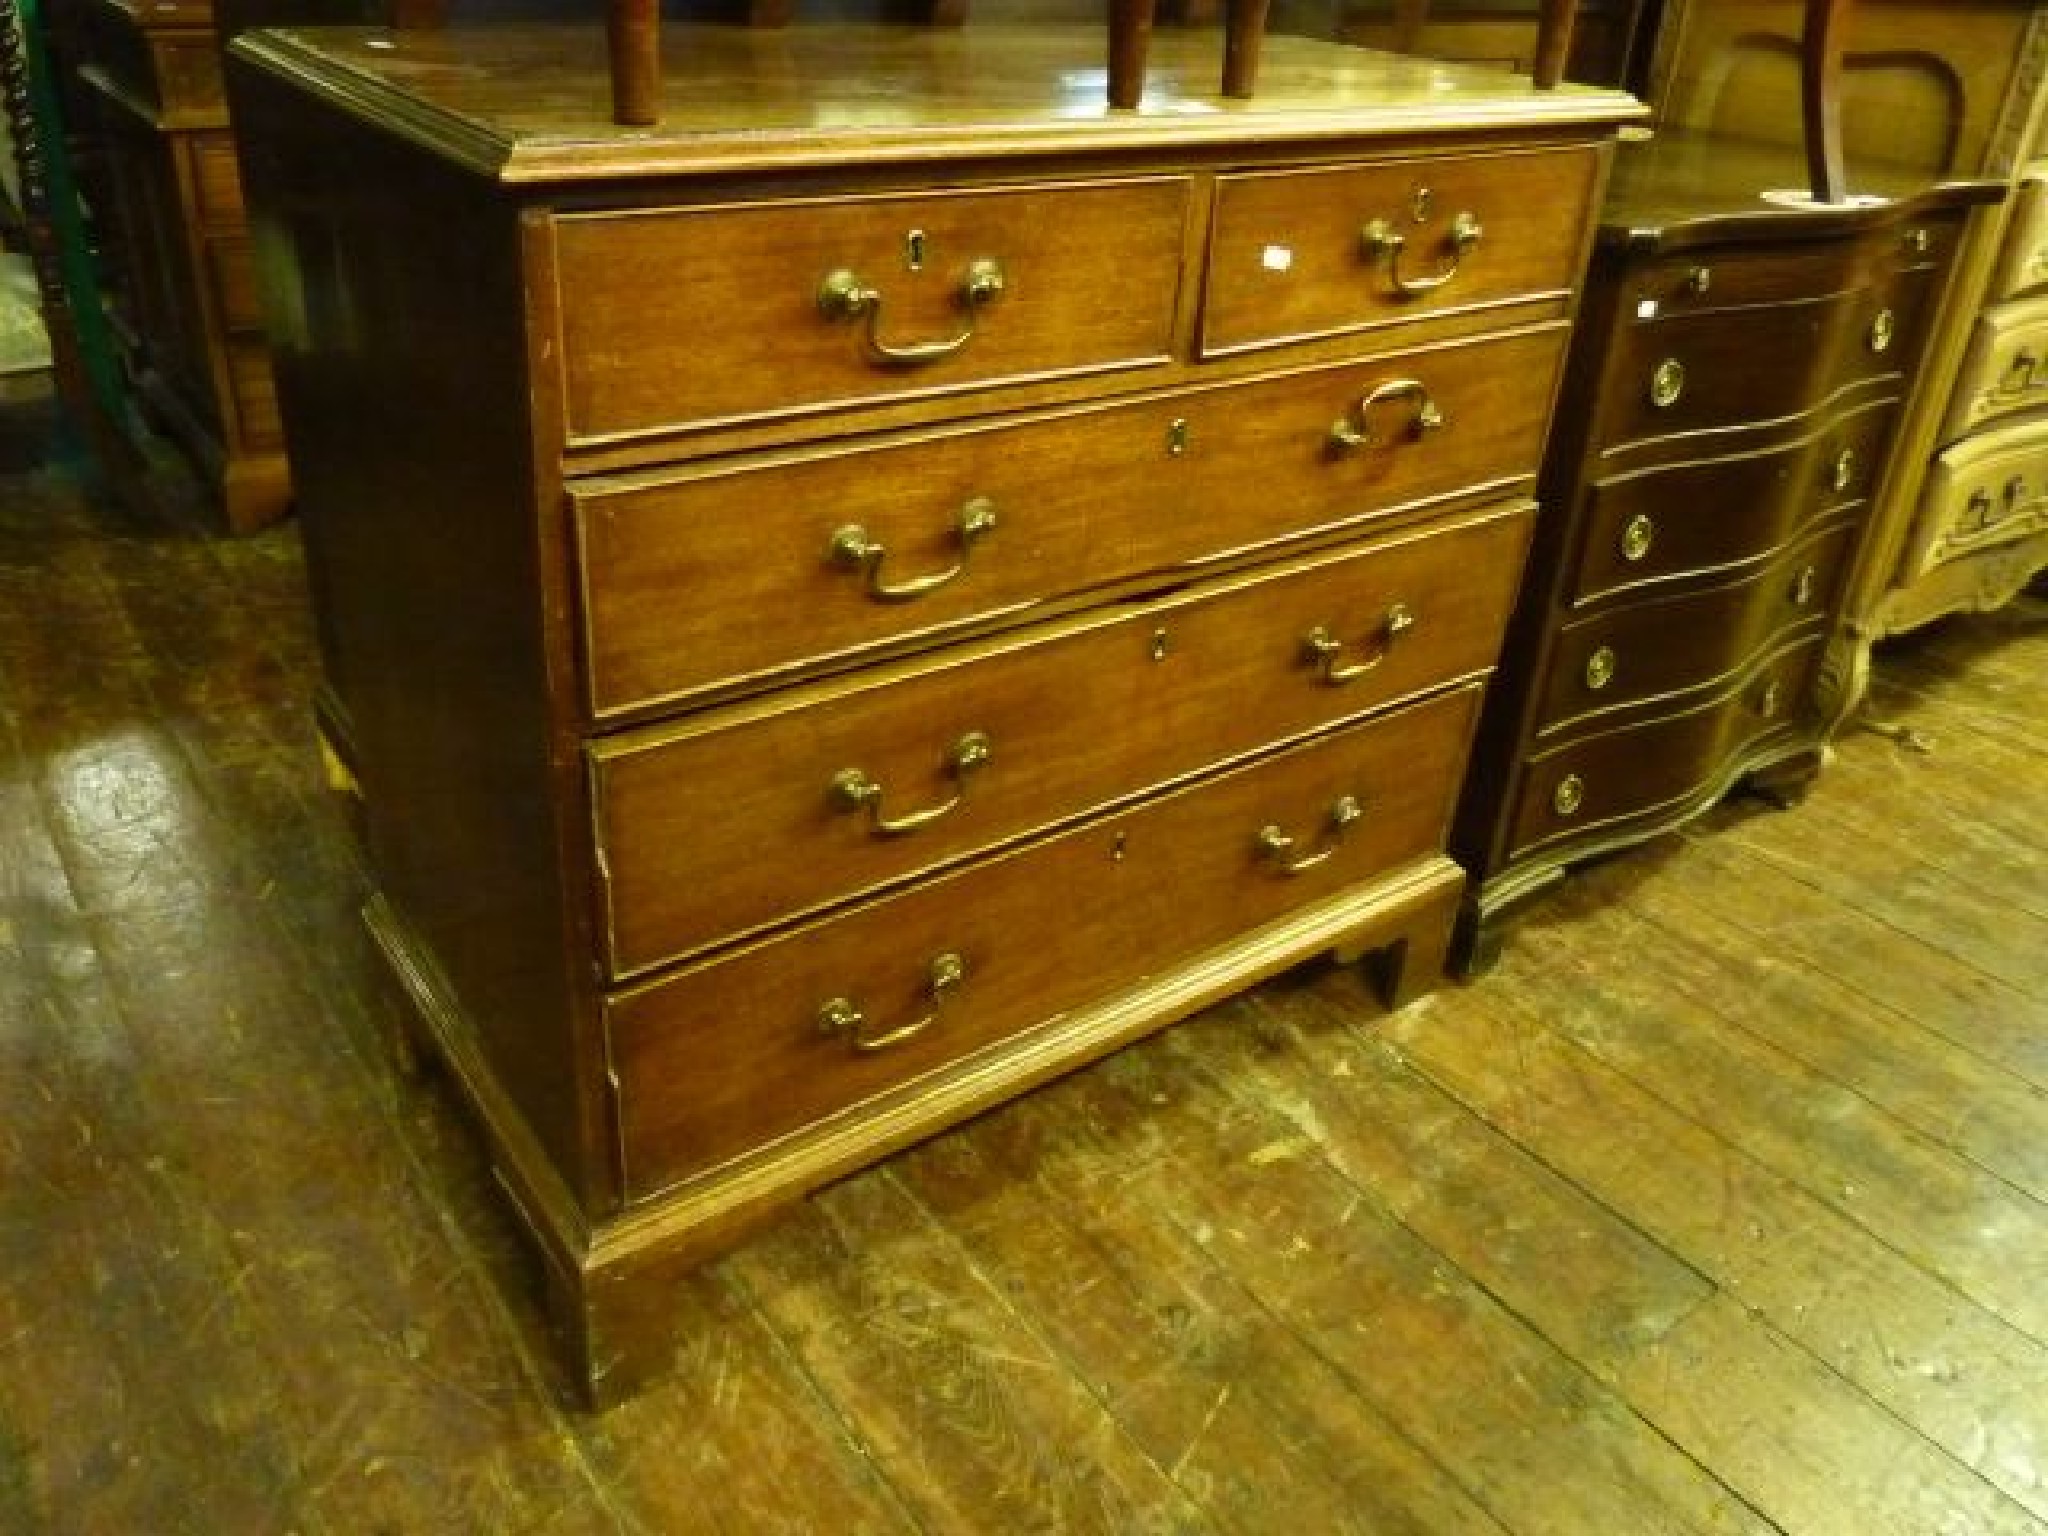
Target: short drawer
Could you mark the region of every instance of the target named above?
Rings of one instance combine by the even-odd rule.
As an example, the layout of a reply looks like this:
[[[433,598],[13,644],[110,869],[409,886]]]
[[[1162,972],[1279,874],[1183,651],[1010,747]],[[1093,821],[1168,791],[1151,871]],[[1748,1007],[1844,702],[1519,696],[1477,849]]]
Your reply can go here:
[[[1614,610],[1600,611],[1560,627],[1538,713],[1537,734],[1542,737],[1609,721],[1625,712],[1726,683],[1732,674],[1749,666],[1761,650],[1777,648],[1797,628],[1819,624],[1832,610],[1857,526],[1839,523],[1782,550],[1764,568],[1735,580]]]
[[[882,440],[853,448],[654,476],[578,482],[570,491],[578,540],[589,704],[595,716],[831,667],[882,649],[936,638],[1081,592],[1188,569],[1230,554],[1270,548],[1461,492],[1504,494],[1532,484],[1565,332],[1553,327],[1239,383]],[[1332,439],[1338,424],[1374,440],[1348,447]],[[1440,425],[1420,430],[1425,406]]]
[[[1293,340],[1340,334],[1435,314],[1546,299],[1563,304],[1579,276],[1584,226],[1600,163],[1590,149],[1398,160],[1342,168],[1245,173],[1218,178],[1201,327],[1203,353],[1213,356]]]
[[[1178,301],[1189,194],[1185,178],[561,216],[553,222],[566,432],[572,443],[799,413],[1166,360]]]
[[[1959,370],[1943,437],[1955,439],[1999,419],[2048,404],[2048,296],[1995,307],[1978,317],[1968,354]]]
[[[1740,767],[1742,755],[1771,735],[1797,725],[1824,638],[1817,636],[1765,657],[1722,695],[1685,713],[1579,740],[1525,762],[1513,825],[1511,857],[1519,857],[1558,840],[1591,836],[1612,824],[1655,813],[1665,815],[1690,798],[1724,791]]]
[[[1888,286],[1900,271],[1943,268],[1952,259],[1960,222],[1950,215],[1872,233],[1860,240],[1788,242],[1760,247],[1705,248],[1636,264],[1623,284],[1622,312],[1638,322],[1795,303],[1871,285]]]
[[[1440,847],[1476,710],[1477,688],[1464,689],[1310,744],[630,991],[608,1004],[606,1023],[627,1197],[636,1200],[793,1132],[878,1100],[1008,1042],[1062,1013],[1185,963],[1261,925],[1429,856]]]
[[[612,974],[629,975],[1195,775],[1493,666],[1525,551],[1531,517],[1523,504],[1422,533],[1054,626],[963,652],[944,652],[852,681],[602,742],[591,749],[595,826]]]
[[[202,227],[238,232],[246,226],[246,216],[233,139],[227,131],[193,134],[188,140],[196,212]]]
[[[1731,573],[1767,562],[1820,518],[1869,499],[1888,450],[1896,404],[1883,400],[1830,419],[1815,430],[1762,451],[1611,476],[1590,485],[1575,573],[1566,600],[1578,607],[1710,573]]]
[[[2015,205],[2009,220],[1999,272],[1987,294],[1992,300],[2008,300],[2030,296],[2048,284],[2048,167],[2034,166],[2015,190]]]
[[[1612,353],[1604,380],[1597,439],[1608,453],[1687,435],[1787,421],[1825,406],[1842,389],[1858,382],[1901,376],[1917,345],[1924,281],[1904,279],[1887,290],[1853,290],[1761,308],[1670,315],[1653,322],[1626,321]]]
[[[2048,528],[2048,421],[2036,421],[1981,435],[1947,449],[1935,459],[1925,492],[1935,533],[1908,579],[1928,572],[1945,561],[1976,550],[2024,538]]]

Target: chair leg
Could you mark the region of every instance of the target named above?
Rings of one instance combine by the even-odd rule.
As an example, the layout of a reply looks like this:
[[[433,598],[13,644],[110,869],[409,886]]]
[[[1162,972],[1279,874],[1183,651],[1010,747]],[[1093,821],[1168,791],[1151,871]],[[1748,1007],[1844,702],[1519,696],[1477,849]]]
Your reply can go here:
[[[1136,108],[1142,95],[1146,59],[1154,18],[1156,0],[1110,0],[1109,42],[1110,46],[1108,93],[1109,103],[1113,108]]]
[[[1228,0],[1225,24],[1226,29],[1222,89],[1224,95],[1236,98],[1248,98],[1253,94],[1258,69],[1260,48],[1267,22],[1270,0]]]
[[[1576,10],[1575,0],[1545,0],[1540,14],[1538,37],[1532,71],[1535,85],[1540,89],[1553,89],[1562,81],[1568,61]]]

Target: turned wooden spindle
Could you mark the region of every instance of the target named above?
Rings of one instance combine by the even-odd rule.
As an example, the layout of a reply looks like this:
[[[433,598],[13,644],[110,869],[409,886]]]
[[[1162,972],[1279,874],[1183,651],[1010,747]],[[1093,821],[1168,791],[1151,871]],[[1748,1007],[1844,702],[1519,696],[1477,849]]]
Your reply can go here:
[[[1805,147],[1811,195],[1816,202],[1839,203],[1846,201],[1848,193],[1841,125],[1841,90],[1843,45],[1853,0],[1808,0],[1802,42],[1802,104]]]
[[[1228,0],[1225,15],[1225,45],[1222,86],[1222,94],[1245,99],[1253,94],[1258,69],[1260,49],[1270,9],[1270,0]]]
[[[1534,82],[1539,89],[1553,89],[1563,80],[1568,61],[1576,11],[1576,0],[1543,0],[1539,18],[1539,26],[1532,71]]]
[[[629,126],[654,124],[659,120],[662,90],[659,33],[660,17],[659,0],[608,0],[606,21],[613,117],[616,123]]]
[[[1110,0],[1108,100],[1112,108],[1136,108],[1142,95],[1146,59],[1154,21],[1156,0]]]

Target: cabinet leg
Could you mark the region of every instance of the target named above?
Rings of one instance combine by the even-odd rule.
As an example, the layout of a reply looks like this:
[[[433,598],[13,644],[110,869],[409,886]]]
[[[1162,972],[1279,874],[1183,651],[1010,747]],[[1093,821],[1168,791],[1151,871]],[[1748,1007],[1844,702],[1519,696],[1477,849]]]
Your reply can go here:
[[[1788,810],[1800,804],[1810,791],[1823,765],[1823,751],[1815,748],[1751,773],[1747,778],[1746,787],[1777,809]]]
[[[1448,958],[1448,974],[1462,980],[1475,979],[1493,970],[1498,963],[1504,946],[1504,923],[1497,913],[1490,917],[1473,907],[1462,908],[1453,932]]]
[[[1436,902],[1416,914],[1404,934],[1365,958],[1375,988],[1387,1010],[1397,1010],[1441,985],[1457,910],[1457,891],[1453,891],[1448,899]]]

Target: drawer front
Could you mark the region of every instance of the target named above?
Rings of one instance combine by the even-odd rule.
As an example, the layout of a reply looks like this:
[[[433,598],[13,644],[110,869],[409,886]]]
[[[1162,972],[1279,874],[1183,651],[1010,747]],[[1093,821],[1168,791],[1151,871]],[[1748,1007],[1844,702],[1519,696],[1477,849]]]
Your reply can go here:
[[[1816,431],[1761,452],[1612,476],[1592,483],[1570,603],[1580,606],[1710,572],[1733,571],[1768,560],[1815,521],[1870,497],[1889,442],[1895,406],[1884,400],[1838,417]]]
[[[233,140],[227,132],[193,134],[188,140],[196,211],[203,226],[235,232],[245,228],[246,218]]]
[[[1518,488],[1532,480],[1565,333],[1555,326],[1516,336],[1394,355],[1374,361],[889,441],[840,453],[571,491],[579,544],[590,706],[598,717],[719,686],[817,669],[915,638],[925,640],[1059,598],[1358,523],[1402,506],[1479,487]],[[1337,421],[1371,429],[1376,442],[1340,451],[1330,436]],[[1417,436],[1421,394],[1425,391],[1444,425]],[[1377,390],[1384,398],[1361,416],[1360,403]]]
[[[1623,288],[1624,313],[1639,322],[1795,303],[1847,292],[1873,284],[1888,288],[1901,272],[1943,269],[1952,257],[1960,229],[1960,220],[1948,215],[1878,232],[1858,241],[1835,240],[1752,248],[1706,249],[1633,265]]]
[[[1493,665],[1527,542],[1530,514],[1514,507],[1422,534],[1058,626],[968,654],[943,654],[772,707],[752,706],[592,749],[596,831],[614,975],[631,974],[1205,771]]]
[[[1071,1010],[1193,959],[1251,930],[1437,851],[1441,843],[1476,709],[1477,689],[1465,689],[1404,710],[750,948],[615,998],[606,1013],[627,1195],[635,1200],[840,1111],[853,1110]],[[1294,848],[1269,852],[1261,841],[1268,828]],[[890,1034],[900,1038],[876,1050],[856,1047]],[[1339,824],[1347,798],[1364,813]]]
[[[1959,375],[1944,436],[1954,439],[2004,417],[2048,404],[2048,297],[1995,308],[1980,316]]]
[[[1903,282],[1894,290],[1841,292],[1821,298],[1747,310],[1671,315],[1652,323],[1628,323],[1615,347],[1604,382],[1598,440],[1608,452],[1683,435],[1783,421],[1811,412],[1849,384],[1899,376],[1917,341],[1921,284]]]
[[[1412,320],[1423,316],[1542,299],[1563,301],[1577,281],[1585,222],[1600,163],[1593,151],[1579,150],[1401,160],[1346,168],[1230,174],[1218,180],[1201,329],[1202,350],[1210,355]]]
[[[2029,296],[2048,285],[2048,172],[2036,166],[2015,191],[2015,206],[2008,226],[2000,272],[1987,294],[1991,299],[2014,299]]]
[[[1750,664],[1761,650],[1778,648],[1794,629],[1819,623],[1832,609],[1857,527],[1853,523],[1836,525],[1786,548],[1760,571],[1709,588],[1598,613],[1560,627],[1536,725],[1539,736],[1553,736],[1677,694],[1713,687]]]
[[[1615,822],[1669,810],[1725,781],[1742,753],[1796,724],[1824,640],[1817,636],[1765,658],[1723,696],[1680,715],[1606,733],[1536,757],[1524,764],[1514,824],[1512,857],[1520,857],[1559,840],[1590,835]]]
[[[572,441],[594,440],[861,404],[1162,361],[1170,354],[1190,191],[1184,178],[560,217],[554,225],[567,432]]]
[[[245,235],[217,235],[205,238],[204,247],[207,275],[221,327],[230,334],[260,334],[262,323],[259,297],[256,288],[250,239]]]
[[[2048,528],[2048,420],[1984,435],[1950,448],[1936,458],[1926,491],[1938,531],[1922,554],[1915,575],[1925,574],[1945,561],[1976,550],[2024,538]]]

